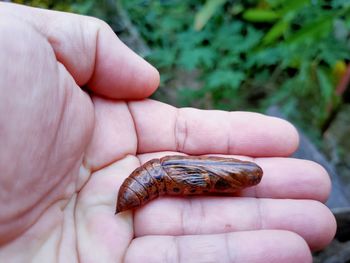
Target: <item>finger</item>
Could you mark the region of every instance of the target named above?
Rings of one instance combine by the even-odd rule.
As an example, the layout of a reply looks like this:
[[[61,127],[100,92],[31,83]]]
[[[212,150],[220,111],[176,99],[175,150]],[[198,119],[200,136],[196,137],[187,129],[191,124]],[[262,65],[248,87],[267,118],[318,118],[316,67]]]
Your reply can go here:
[[[317,200],[324,203],[328,198],[331,188],[331,182],[328,174],[324,168],[318,164],[314,162],[306,160],[289,158],[282,158],[278,157],[274,158],[251,158],[243,156],[219,155],[223,157],[231,157],[243,160],[247,160],[255,162],[263,169],[263,176],[261,182],[256,186],[244,189],[236,195],[242,196],[264,198],[278,198],[301,199],[310,199]],[[142,163],[154,158],[159,158],[168,155],[176,155],[176,152],[160,152],[162,153],[142,154],[138,156]]]
[[[260,184],[253,188],[244,190],[242,195],[270,198],[282,198],[305,199],[310,199],[317,200],[321,202],[326,202],[331,192],[331,183],[330,178],[326,170],[319,164],[308,160],[288,158],[259,158],[255,160],[259,166],[261,166],[264,172],[263,178]]]
[[[93,95],[92,99],[94,104],[95,114],[95,126],[92,139],[86,151],[84,162],[87,167],[92,170],[95,171],[117,160],[122,158],[128,154],[135,155],[137,150],[137,139],[133,121],[126,102],[117,100],[110,100]]]
[[[177,109],[169,105],[150,100],[145,100],[136,102],[129,103],[129,107],[133,116],[138,137],[138,152],[142,153],[160,151],[176,151],[194,155],[211,153],[236,154],[254,156],[288,156],[298,147],[298,136],[297,132],[293,126],[284,120],[255,113],[241,112],[207,111],[189,108]]]
[[[325,247],[332,239],[335,233],[336,226],[334,218],[329,209],[322,204],[318,202],[310,200],[291,200],[243,198],[217,197],[200,197],[196,198],[164,198],[143,207],[135,212],[135,219],[134,223],[136,236],[153,235],[186,235],[223,233],[246,230],[275,229],[293,231],[303,237],[312,249],[319,249]]]
[[[304,240],[299,236],[290,232],[269,230],[271,231],[254,231],[212,235],[186,236],[173,237],[171,236],[148,236],[137,238],[132,241],[125,257],[125,262],[142,262],[146,263],[150,262],[155,263],[160,262],[164,263],[171,262],[184,262],[188,263],[203,262],[220,262],[224,263],[229,262],[239,263],[243,262],[256,263],[281,263],[293,263],[297,262],[304,263],[312,262],[311,254]]]
[[[259,219],[272,224],[264,226],[268,228],[278,228],[296,231],[306,239],[315,250],[329,242],[333,236],[335,227],[334,220],[328,209],[317,202],[302,200],[300,204],[293,200],[285,200],[286,202],[276,206],[277,220],[272,221],[267,216],[271,214],[256,216],[259,211],[253,202],[249,204],[255,208],[250,210],[250,206],[245,207],[243,202],[239,202],[237,198],[210,197],[197,199],[179,198],[161,198],[138,210],[135,215],[135,235],[162,234],[176,234],[190,233],[213,233],[236,230],[247,230],[259,226]],[[330,180],[324,169],[317,164],[309,161],[287,158],[258,158],[254,160],[264,169],[264,177],[259,185],[242,191],[239,195],[271,198],[310,199],[325,201],[330,191]],[[173,155],[173,152],[164,153],[144,154],[139,156],[142,163],[153,158],[158,158],[165,155]],[[277,223],[291,222],[283,217],[294,219],[297,213],[304,214],[295,222],[299,229],[292,224],[287,229],[285,225],[278,225]],[[323,243],[318,241],[318,229],[324,229]],[[285,201],[267,199],[269,207],[274,207],[274,202]],[[188,214],[188,226],[183,218],[184,214]],[[198,230],[195,226],[196,222],[201,222],[201,226]],[[199,204],[199,209],[192,209],[194,204]],[[168,207],[173,207],[170,213],[166,212]],[[306,224],[311,223],[313,227],[309,229]],[[246,157],[237,157],[244,160],[251,159]],[[154,222],[153,218],[157,218],[157,226]],[[306,225],[297,224],[299,220]],[[293,203],[296,210],[291,209]],[[311,204],[311,209],[307,208]]]
[[[12,16],[24,21],[32,26],[46,38],[50,43],[58,61],[62,63],[80,86],[87,84],[94,92],[111,98],[134,99],[143,98],[149,96],[157,87],[159,83],[159,74],[156,69],[149,64],[123,44],[116,36],[112,30],[106,23],[94,18],[54,11],[40,9],[0,2],[0,15]]]

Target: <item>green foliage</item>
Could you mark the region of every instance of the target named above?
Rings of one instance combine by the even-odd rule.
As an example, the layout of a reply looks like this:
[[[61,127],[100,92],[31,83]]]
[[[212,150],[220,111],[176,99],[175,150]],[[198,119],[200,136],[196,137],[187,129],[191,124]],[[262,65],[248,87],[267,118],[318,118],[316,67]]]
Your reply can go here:
[[[345,63],[350,57],[350,46],[348,41],[350,25],[350,5],[348,0],[319,1],[303,0],[252,0],[248,1],[208,0],[204,1],[196,0],[185,1],[173,0],[160,1],[144,0],[123,0],[123,5],[154,52],[148,57],[160,70],[162,74],[167,74],[167,80],[162,83],[163,89],[172,83],[172,78],[180,78],[174,72],[180,69],[200,73],[197,81],[202,84],[200,89],[186,85],[186,89],[179,89],[179,104],[198,105],[198,100],[202,98],[203,106],[228,109],[245,109],[263,110],[271,104],[279,104],[289,116],[298,121],[301,125],[320,130],[326,122],[339,99],[335,93],[335,89],[340,80],[338,75],[333,74],[335,65],[340,62]]]
[[[227,0],[208,0],[203,7],[199,12],[197,12],[195,19],[195,24],[194,26],[196,30],[201,30],[212,16],[213,16],[217,9],[221,7],[226,1]]]
[[[302,126],[314,131],[320,131],[327,121],[334,108],[342,101],[336,93],[336,87],[345,71],[350,57],[350,1],[346,0],[226,0],[121,0],[121,5],[125,9],[152,51],[148,58],[161,71],[161,85],[160,94],[167,94],[167,90],[175,88],[178,94],[178,105],[210,107],[234,110],[253,110],[264,111],[270,104],[279,104],[286,114],[295,120]],[[115,30],[118,26],[116,0],[95,1],[91,0],[30,0],[16,0],[15,2],[48,8],[96,16],[107,21]]]
[[[110,24],[114,24],[113,17],[115,17],[117,12],[115,0],[103,0],[99,1],[89,0],[14,0],[11,2],[22,4],[30,5],[30,6],[56,10],[68,12],[78,13],[78,14],[94,16],[104,20],[110,23]]]
[[[243,17],[246,21],[253,22],[273,22],[280,18],[280,14],[279,13],[272,10],[256,9],[252,9],[248,10],[243,13]]]

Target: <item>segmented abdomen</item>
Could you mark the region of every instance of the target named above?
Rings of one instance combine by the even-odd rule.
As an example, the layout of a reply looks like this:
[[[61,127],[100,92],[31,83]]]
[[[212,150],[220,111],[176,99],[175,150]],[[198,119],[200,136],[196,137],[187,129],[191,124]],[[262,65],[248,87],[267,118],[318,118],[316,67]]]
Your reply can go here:
[[[189,195],[218,194],[229,194],[249,186],[255,185],[260,182],[263,173],[261,168],[256,164],[252,162],[241,161],[233,158],[213,157],[177,156],[167,156],[160,159],[154,159],[146,163],[132,172],[130,176],[126,178],[119,190],[116,213],[138,207],[163,194],[184,196]]]

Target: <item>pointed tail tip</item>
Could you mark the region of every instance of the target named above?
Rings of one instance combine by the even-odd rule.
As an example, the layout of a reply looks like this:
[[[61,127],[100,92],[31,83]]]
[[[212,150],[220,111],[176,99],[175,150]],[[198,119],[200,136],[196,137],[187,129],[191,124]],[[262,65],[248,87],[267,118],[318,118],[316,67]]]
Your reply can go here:
[[[115,215],[121,212],[117,204],[115,210]]]
[[[129,209],[117,208],[116,207],[115,214],[116,215],[128,210]]]
[[[115,214],[115,215],[125,211],[127,209],[119,208],[121,207],[116,207]]]

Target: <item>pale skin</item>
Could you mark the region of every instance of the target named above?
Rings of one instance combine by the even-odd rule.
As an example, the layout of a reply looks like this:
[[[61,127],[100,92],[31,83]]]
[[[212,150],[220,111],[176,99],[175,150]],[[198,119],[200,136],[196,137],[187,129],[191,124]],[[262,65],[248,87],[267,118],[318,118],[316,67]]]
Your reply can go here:
[[[159,82],[159,72],[125,46],[105,23],[93,18],[0,3],[0,233],[0,258],[10,262],[220,262],[281,263],[312,262],[310,251],[324,248],[333,238],[336,227],[334,217],[324,204],[330,192],[330,180],[325,170],[316,163],[287,157],[298,147],[298,136],[294,127],[285,121],[255,113],[241,112],[206,111],[189,108],[180,109],[146,98],[156,90]],[[160,198],[139,209],[114,215],[118,189],[124,179],[138,166],[151,158],[170,154],[213,154],[239,157],[257,162],[264,170],[263,180],[258,186],[245,190],[235,197]]]

